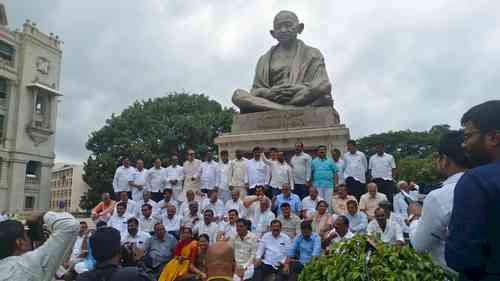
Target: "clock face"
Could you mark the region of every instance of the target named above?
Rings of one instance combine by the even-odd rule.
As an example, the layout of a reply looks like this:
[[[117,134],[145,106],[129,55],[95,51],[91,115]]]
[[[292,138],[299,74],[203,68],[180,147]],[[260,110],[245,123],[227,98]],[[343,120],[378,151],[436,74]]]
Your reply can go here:
[[[45,75],[49,74],[50,68],[50,61],[47,59],[43,57],[38,57],[36,63],[36,67],[38,72]]]

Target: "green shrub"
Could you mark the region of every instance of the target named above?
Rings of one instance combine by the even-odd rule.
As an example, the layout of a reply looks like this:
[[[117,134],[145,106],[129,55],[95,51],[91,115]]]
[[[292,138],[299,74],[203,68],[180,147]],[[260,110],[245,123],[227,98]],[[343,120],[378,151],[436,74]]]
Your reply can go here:
[[[457,280],[456,276],[433,263],[430,256],[424,253],[418,253],[408,245],[400,246],[384,244],[381,242],[376,242],[376,250],[372,252],[369,262],[366,265],[367,236],[360,235],[350,240],[335,244],[328,250],[326,254],[306,264],[302,272],[299,277],[299,281],[408,281],[426,281]]]

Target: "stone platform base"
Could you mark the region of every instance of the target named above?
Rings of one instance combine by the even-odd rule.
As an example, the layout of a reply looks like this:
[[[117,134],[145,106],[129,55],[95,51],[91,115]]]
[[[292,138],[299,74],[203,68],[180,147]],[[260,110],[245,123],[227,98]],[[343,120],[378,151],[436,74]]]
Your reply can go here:
[[[232,132],[223,134],[215,139],[215,144],[219,145],[219,151],[226,150],[230,153],[230,158],[233,158],[236,150],[242,150],[247,154],[251,152],[252,148],[256,146],[260,146],[267,149],[274,147],[281,151],[290,152],[294,150],[294,145],[299,142],[302,142],[306,151],[312,151],[316,149],[318,145],[326,145],[329,149],[335,147],[344,152],[346,143],[350,136],[349,129],[339,122],[339,114],[331,107],[318,107],[316,108],[305,108],[304,110],[288,111],[273,111],[244,114],[235,115],[233,119]]]

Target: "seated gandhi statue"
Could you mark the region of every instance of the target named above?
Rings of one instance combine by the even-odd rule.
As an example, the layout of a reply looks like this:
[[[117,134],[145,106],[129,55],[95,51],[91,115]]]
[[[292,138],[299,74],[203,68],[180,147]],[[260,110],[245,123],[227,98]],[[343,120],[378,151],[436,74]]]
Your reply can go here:
[[[271,110],[291,110],[303,108],[307,106],[333,106],[333,101],[331,95],[331,84],[328,77],[323,56],[319,50],[309,46],[296,37],[304,30],[304,24],[300,23],[296,14],[289,11],[281,11],[274,17],[273,28],[270,33],[279,43],[273,47],[259,59],[256,68],[254,82],[250,93],[245,90],[239,89],[234,92],[232,99],[234,104],[239,107],[241,113],[248,113]]]

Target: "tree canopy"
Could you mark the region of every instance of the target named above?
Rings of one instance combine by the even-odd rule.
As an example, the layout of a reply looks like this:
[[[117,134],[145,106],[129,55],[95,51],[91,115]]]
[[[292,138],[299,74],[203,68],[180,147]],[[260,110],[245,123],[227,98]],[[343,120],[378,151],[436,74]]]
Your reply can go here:
[[[92,132],[85,146],[91,153],[84,167],[84,180],[91,188],[82,199],[80,205],[83,209],[89,209],[97,203],[98,194],[106,191],[111,192],[113,175],[120,158],[127,157],[132,160],[142,158],[148,168],[154,158],[166,159],[173,153],[179,154],[182,159],[187,149],[191,148],[199,153],[205,151],[209,146],[213,146],[213,141],[219,130],[229,131],[234,111],[230,108],[224,108],[217,102],[201,94],[177,93],[171,93],[166,96],[142,101],[137,101],[117,115],[113,114],[99,130]]]

